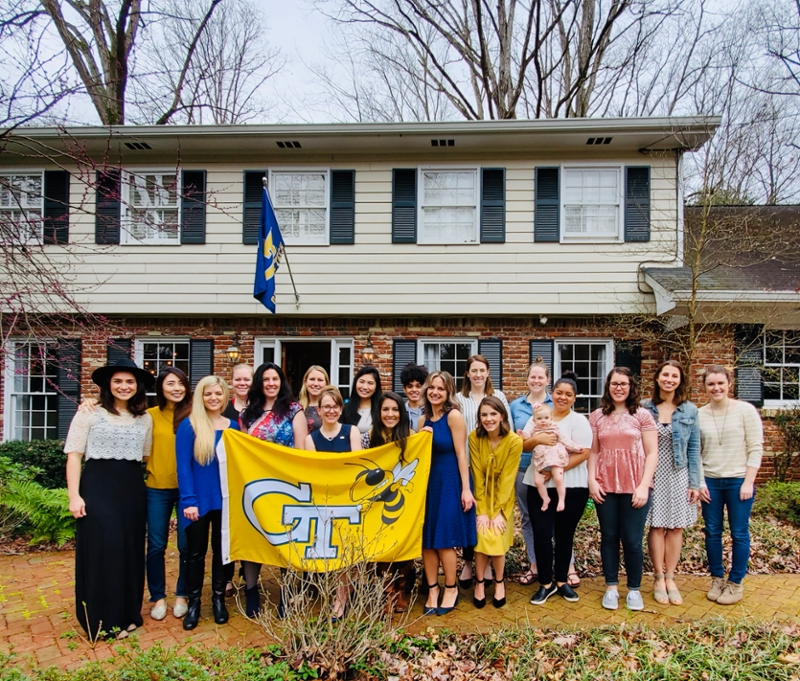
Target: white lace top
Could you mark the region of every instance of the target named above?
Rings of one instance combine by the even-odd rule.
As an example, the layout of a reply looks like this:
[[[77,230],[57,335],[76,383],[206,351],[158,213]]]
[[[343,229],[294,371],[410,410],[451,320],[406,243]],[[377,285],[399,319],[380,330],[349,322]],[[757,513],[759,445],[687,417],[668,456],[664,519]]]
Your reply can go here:
[[[150,454],[152,443],[152,432],[153,424],[151,416],[146,413],[142,416],[135,417],[126,412],[121,415],[114,415],[99,406],[94,413],[85,413],[78,411],[72,421],[64,447],[66,453],[72,452],[84,454],[86,459],[109,459],[139,461]]]

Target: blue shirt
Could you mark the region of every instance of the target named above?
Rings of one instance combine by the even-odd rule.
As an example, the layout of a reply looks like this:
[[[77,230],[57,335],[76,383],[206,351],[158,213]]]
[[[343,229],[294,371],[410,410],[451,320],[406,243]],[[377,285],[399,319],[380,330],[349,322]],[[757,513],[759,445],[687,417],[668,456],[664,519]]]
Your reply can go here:
[[[216,456],[206,465],[201,465],[195,460],[194,453],[195,433],[191,425],[190,419],[186,418],[180,425],[176,434],[176,456],[179,492],[180,496],[179,511],[182,515],[185,508],[197,506],[200,518],[210,511],[222,509],[222,500],[219,464]],[[221,437],[223,430],[216,430],[215,435],[215,448]],[[229,428],[239,430],[238,425],[231,420]]]
[[[512,423],[514,432],[524,429],[532,415],[532,406],[528,399],[528,395],[524,395],[511,402],[510,407]],[[522,452],[519,471],[526,471],[531,464],[532,456],[532,450]],[[551,395],[547,392],[544,403],[552,409],[553,403]]]

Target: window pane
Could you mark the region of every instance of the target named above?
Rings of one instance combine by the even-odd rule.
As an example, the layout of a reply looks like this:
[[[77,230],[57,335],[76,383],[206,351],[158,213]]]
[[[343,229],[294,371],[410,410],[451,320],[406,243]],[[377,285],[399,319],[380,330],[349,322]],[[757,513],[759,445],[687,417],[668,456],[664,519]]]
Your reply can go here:
[[[55,351],[52,347],[41,343],[20,343],[14,347],[13,361],[14,379],[11,386],[10,412],[13,425],[11,431],[15,439],[29,440],[36,439],[55,439],[57,435],[57,367]]]
[[[0,233],[0,241],[10,239],[16,242],[40,241],[42,237],[42,173],[26,174],[0,174],[0,225],[3,229]]]
[[[477,172],[473,170],[453,170],[441,171],[427,170],[422,173],[423,190],[421,203],[422,213],[419,239],[420,243],[476,243],[477,189]]]
[[[275,351],[274,346],[264,346],[262,349],[262,363],[274,363]]]

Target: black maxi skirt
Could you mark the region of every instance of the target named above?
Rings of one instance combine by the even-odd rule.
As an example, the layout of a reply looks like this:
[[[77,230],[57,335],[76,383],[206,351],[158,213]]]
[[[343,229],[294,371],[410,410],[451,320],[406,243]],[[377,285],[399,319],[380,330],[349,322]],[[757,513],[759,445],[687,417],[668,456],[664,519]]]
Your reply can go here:
[[[132,624],[140,627],[143,623],[141,613],[144,589],[145,569],[146,492],[141,464],[137,461],[88,459],[85,464],[80,481],[80,493],[86,505],[86,516],[77,520],[75,561],[76,579],[76,610],[79,623],[91,638],[96,638],[101,630],[107,635],[126,630]]]

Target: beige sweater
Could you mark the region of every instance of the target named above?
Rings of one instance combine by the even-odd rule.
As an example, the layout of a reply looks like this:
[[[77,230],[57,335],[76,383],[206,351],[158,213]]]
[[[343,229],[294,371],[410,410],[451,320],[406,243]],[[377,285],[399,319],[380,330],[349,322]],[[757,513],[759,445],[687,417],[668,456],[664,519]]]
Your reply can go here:
[[[715,421],[710,404],[699,409],[699,425],[701,433],[701,455],[704,476],[712,478],[745,478],[747,467],[760,468],[763,450],[763,428],[761,419],[755,407],[744,401],[729,399],[728,415],[717,413]]]

